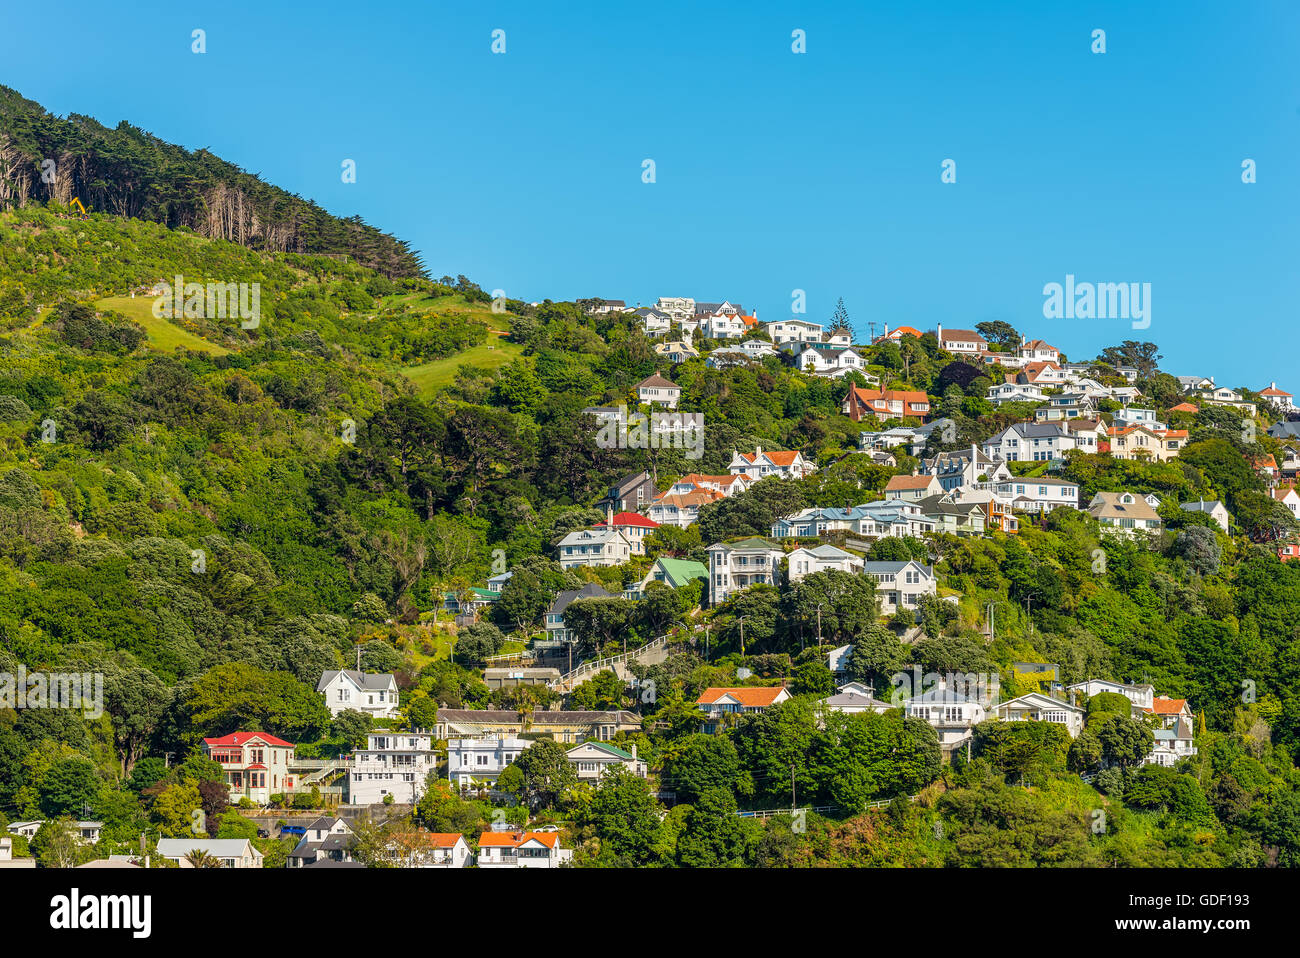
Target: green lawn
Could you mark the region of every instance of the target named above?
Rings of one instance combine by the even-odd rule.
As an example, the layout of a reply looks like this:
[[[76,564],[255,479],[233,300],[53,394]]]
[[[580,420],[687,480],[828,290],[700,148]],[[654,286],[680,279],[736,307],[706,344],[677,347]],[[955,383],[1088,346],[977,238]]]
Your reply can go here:
[[[446,388],[454,380],[457,368],[464,363],[485,370],[494,370],[508,363],[522,354],[523,345],[507,342],[501,337],[491,336],[489,342],[449,357],[410,367],[394,367],[395,371],[404,375],[414,384],[422,397],[428,398]]]
[[[196,351],[206,351],[216,355],[227,354],[229,350],[206,340],[164,319],[154,317],[152,310],[154,299],[148,296],[117,296],[100,300],[95,305],[102,309],[112,309],[126,316],[144,328],[147,334],[150,345],[157,349],[170,353],[180,346]]]

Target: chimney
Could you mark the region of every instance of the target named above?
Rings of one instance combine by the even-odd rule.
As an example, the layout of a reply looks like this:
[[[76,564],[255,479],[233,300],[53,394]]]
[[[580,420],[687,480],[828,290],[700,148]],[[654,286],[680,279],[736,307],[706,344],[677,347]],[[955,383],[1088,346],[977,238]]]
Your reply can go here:
[[[942,337],[942,326],[940,322],[937,326],[937,330],[936,337],[941,348],[943,340]]]
[[[633,743],[631,747],[631,754],[634,760],[638,758],[638,751],[637,744]]]

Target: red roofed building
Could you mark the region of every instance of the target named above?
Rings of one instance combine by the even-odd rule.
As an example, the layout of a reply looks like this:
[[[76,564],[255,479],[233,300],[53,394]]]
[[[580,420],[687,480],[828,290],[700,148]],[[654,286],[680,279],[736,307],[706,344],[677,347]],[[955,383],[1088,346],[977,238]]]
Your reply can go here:
[[[856,422],[869,414],[884,419],[909,417],[924,418],[930,414],[930,403],[927,395],[920,391],[869,389],[852,385],[842,404],[842,412]]]
[[[1266,400],[1271,402],[1287,412],[1294,411],[1296,408],[1293,401],[1293,395],[1288,392],[1278,389],[1275,382],[1272,382],[1268,388],[1259,391],[1259,395]]]
[[[704,689],[696,703],[705,713],[705,732],[711,732],[722,722],[725,715],[755,713],[790,699],[790,693],[782,686],[768,687],[711,687]]]
[[[1181,402],[1168,408],[1170,412],[1182,412],[1194,414],[1198,412],[1199,408],[1193,404],[1185,402]]]
[[[783,478],[803,478],[816,471],[816,465],[805,459],[799,451],[764,451],[760,445],[753,454],[733,452],[733,457],[728,467],[731,474],[744,476],[752,481],[775,476]]]
[[[485,832],[480,835],[477,864],[481,868],[515,868],[519,867],[554,868],[572,859],[572,850],[561,849],[558,832],[551,831],[511,832]]]
[[[910,326],[904,325],[891,330],[886,324],[883,335],[882,335],[873,340],[873,344],[879,344],[885,342],[898,342],[905,335],[920,339],[922,335],[920,331]]]
[[[237,732],[227,736],[203,739],[201,747],[204,755],[222,766],[232,803],[246,796],[254,803],[267,804],[272,794],[291,791],[295,784],[295,776],[289,773],[288,767],[294,760],[295,744],[267,734],[255,732]]]
[[[660,524],[637,513],[627,512],[613,513],[611,506],[607,511],[607,521],[597,524],[594,529],[611,529],[623,533],[631,548],[631,555],[645,555],[644,538]]]

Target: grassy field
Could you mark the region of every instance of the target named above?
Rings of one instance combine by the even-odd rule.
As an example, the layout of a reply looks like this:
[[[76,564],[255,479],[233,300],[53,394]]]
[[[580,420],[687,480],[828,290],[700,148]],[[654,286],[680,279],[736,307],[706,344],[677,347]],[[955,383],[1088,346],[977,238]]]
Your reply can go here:
[[[212,343],[175,325],[167,320],[155,318],[152,311],[154,298],[146,296],[117,296],[97,301],[96,306],[102,309],[112,309],[126,316],[144,328],[151,346],[162,351],[171,353],[178,345],[196,351],[206,351],[216,355],[228,353],[228,349]]]
[[[384,305],[401,305],[415,309],[435,309],[442,313],[459,314],[484,323],[490,331],[488,342],[449,357],[414,366],[391,368],[410,380],[423,398],[431,397],[451,384],[460,365],[467,364],[483,370],[495,370],[522,355],[523,347],[519,344],[507,342],[504,337],[510,328],[509,314],[493,313],[488,304],[468,302],[459,296],[421,297],[417,293],[384,298]]]

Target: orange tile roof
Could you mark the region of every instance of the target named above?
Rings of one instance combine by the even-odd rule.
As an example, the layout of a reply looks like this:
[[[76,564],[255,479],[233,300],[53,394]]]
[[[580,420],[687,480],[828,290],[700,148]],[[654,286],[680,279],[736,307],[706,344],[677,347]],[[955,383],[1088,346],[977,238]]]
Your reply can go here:
[[[479,842],[479,847],[515,847],[522,839],[522,833],[516,832],[485,832],[480,835]]]
[[[932,483],[936,481],[934,476],[926,475],[927,476],[896,475],[891,477],[885,488],[887,490],[909,490],[926,488]]]
[[[536,841],[550,848],[554,848],[558,846],[559,836],[557,832],[530,832],[523,835],[518,844],[523,844],[529,841]]]
[[[1170,413],[1174,411],[1195,413],[1199,411],[1198,406],[1185,402],[1181,402],[1169,408]]]
[[[760,707],[772,705],[783,690],[783,685],[773,687],[714,687],[706,688],[698,699],[697,704],[711,704],[725,696],[730,696],[742,705],[748,707]]]
[[[434,847],[441,848],[450,848],[455,846],[463,837],[460,833],[425,833],[427,842]]]
[[[1159,696],[1153,699],[1153,706],[1151,710],[1155,714],[1177,714],[1181,712],[1185,706],[1187,701],[1185,698],[1175,699],[1163,696]]]
[[[1259,395],[1264,396],[1291,396],[1291,393],[1271,387],[1259,391]]]
[[[679,508],[704,505],[725,497],[718,491],[697,486],[693,491],[682,494],[665,494],[654,500],[654,504],[658,505],[675,506]]]
[[[798,455],[798,451],[775,451],[767,450],[762,454],[777,466],[789,466],[793,464],[796,456]],[[756,457],[757,453],[739,453],[740,457],[749,463],[753,463]]]

